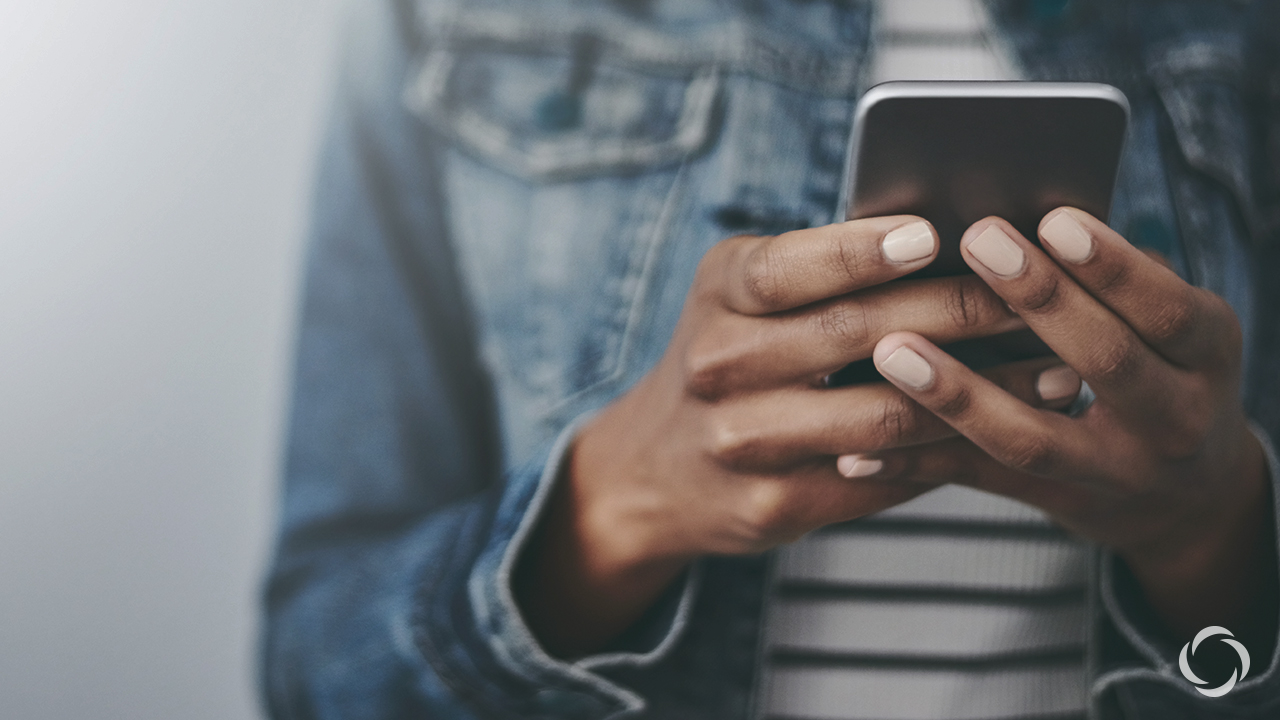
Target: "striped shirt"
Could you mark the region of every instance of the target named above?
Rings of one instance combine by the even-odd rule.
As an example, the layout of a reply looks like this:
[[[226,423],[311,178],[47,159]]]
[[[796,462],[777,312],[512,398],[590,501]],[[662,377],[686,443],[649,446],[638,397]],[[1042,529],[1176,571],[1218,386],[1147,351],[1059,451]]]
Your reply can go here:
[[[765,624],[763,678],[756,716],[767,719],[844,720],[1077,720],[1085,717],[1088,547],[1052,525],[1039,510],[1011,500],[957,486],[947,486],[876,515],[821,530],[780,551]],[[975,0],[886,0],[878,4],[877,50],[871,71],[872,82],[905,79],[964,80],[1017,79],[1013,64],[988,39],[986,15]]]

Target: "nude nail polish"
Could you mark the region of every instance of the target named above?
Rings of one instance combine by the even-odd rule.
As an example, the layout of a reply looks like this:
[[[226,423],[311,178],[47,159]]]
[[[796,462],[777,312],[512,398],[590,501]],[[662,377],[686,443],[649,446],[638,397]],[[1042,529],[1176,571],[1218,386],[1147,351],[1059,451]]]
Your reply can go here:
[[[1065,365],[1047,369],[1042,372],[1037,379],[1036,390],[1042,401],[1049,402],[1054,402],[1076,397],[1081,389],[1081,377],[1071,368]]]
[[[1022,270],[1025,264],[1025,255],[1018,245],[996,225],[991,225],[976,237],[968,246],[968,250],[980,263],[999,276],[1009,278],[1017,276]]]
[[[848,455],[840,457],[837,461],[837,469],[844,476],[848,478],[854,478],[870,476],[882,470],[884,465],[883,461],[864,458],[858,455]]]
[[[933,371],[931,365],[921,356],[913,350],[904,345],[896,350],[881,362],[880,369],[883,373],[908,386],[918,390],[923,389],[929,385],[933,378]]]
[[[918,221],[895,229],[885,235],[882,241],[882,251],[886,259],[895,263],[907,263],[925,258],[933,253],[936,243],[934,236],[928,224],[922,221]]]
[[[1045,243],[1049,245],[1059,257],[1070,262],[1079,263],[1089,259],[1093,250],[1093,240],[1090,234],[1070,212],[1061,211],[1041,228],[1040,234]]]

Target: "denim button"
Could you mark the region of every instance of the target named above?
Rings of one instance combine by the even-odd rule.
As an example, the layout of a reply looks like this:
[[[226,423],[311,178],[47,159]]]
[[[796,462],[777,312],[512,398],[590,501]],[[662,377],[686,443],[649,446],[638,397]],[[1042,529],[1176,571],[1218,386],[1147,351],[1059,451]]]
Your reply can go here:
[[[1032,16],[1037,22],[1050,22],[1059,19],[1065,12],[1070,4],[1071,0],[1030,0],[1029,4]]]
[[[1171,256],[1174,247],[1175,235],[1167,223],[1157,216],[1149,214],[1144,214],[1136,217],[1129,223],[1126,234],[1126,239],[1132,244],[1138,247],[1154,250],[1167,257]]]
[[[536,122],[541,129],[552,132],[570,130],[581,124],[582,106],[581,98],[577,95],[558,91],[543,98],[538,105],[536,113]]]

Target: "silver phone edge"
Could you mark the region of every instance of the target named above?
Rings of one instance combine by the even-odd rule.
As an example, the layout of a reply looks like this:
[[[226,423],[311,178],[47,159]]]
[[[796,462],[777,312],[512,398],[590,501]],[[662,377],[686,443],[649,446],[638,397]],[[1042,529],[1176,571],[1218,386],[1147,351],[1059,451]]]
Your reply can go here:
[[[1103,83],[1073,82],[1035,82],[1014,80],[1010,81],[893,81],[880,83],[870,88],[861,96],[855,109],[849,141],[847,145],[846,160],[840,198],[836,216],[844,221],[852,220],[849,214],[855,189],[855,169],[865,128],[865,117],[878,102],[890,99],[930,97],[975,98],[1041,97],[1095,99],[1110,101],[1122,108],[1125,117],[1126,137],[1122,140],[1121,157],[1127,144],[1128,127],[1131,120],[1131,107],[1126,95],[1116,87]],[[1113,185],[1118,177],[1120,163],[1117,164]]]

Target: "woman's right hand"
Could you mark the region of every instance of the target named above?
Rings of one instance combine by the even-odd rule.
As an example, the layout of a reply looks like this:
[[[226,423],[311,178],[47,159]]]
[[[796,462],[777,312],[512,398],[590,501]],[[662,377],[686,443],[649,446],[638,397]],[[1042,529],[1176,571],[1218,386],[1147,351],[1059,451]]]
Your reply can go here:
[[[877,342],[892,331],[910,330],[939,343],[997,334],[1026,326],[976,275],[886,283],[931,263],[939,245],[933,227],[918,218],[900,216],[859,220],[770,237],[736,237],[718,244],[703,258],[666,355],[649,374],[582,428],[548,511],[517,569],[515,592],[528,624],[550,652],[566,658],[592,652],[626,629],[697,556],[756,553],[793,540],[821,526],[866,515],[909,499],[937,485],[859,480],[859,473],[879,468],[847,460],[837,469],[837,457],[926,443],[954,436],[950,427],[887,382],[827,389],[823,379],[851,362],[870,357]],[[1055,370],[1054,397],[1038,398],[1039,374],[1062,363],[1048,357],[983,372],[1018,396],[1040,405],[1068,404],[1075,394],[1069,370]]]

